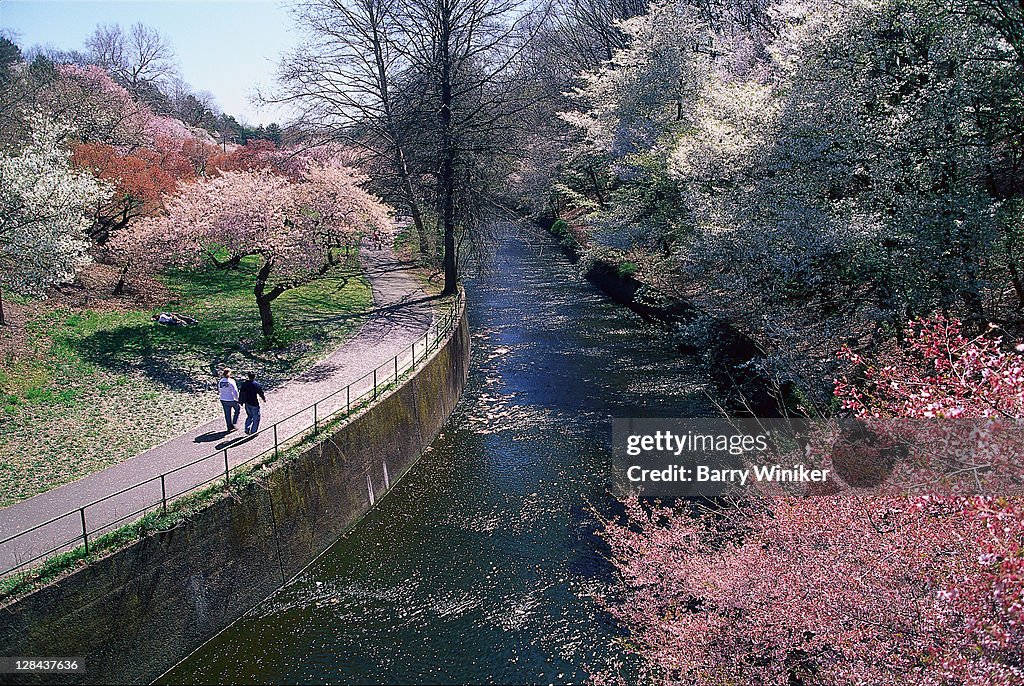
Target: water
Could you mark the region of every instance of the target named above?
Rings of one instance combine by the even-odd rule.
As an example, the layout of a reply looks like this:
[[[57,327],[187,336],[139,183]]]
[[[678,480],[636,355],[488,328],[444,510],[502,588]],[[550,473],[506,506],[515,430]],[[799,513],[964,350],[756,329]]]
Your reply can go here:
[[[458,409],[423,458],[356,528],[296,579],[182,663],[161,680],[170,683],[578,682],[620,655],[615,641],[620,635],[592,598],[610,579],[594,515],[612,511],[609,486],[611,416],[692,416],[712,413],[695,366],[660,339],[658,331],[577,278],[575,271],[546,239],[508,236],[501,243],[489,272],[468,282],[468,297],[474,349],[470,380]]]

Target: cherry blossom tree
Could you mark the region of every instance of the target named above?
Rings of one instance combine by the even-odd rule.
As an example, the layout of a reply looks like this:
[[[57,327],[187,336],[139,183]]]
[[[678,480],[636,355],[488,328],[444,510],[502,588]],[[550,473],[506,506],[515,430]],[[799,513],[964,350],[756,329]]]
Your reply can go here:
[[[905,331],[904,344],[871,361],[845,347],[839,355],[856,366],[856,374],[836,380],[835,393],[844,408],[859,417],[884,417],[952,418],[971,417],[1024,417],[1024,344],[1010,349],[1002,336],[992,336],[995,326],[984,334],[969,338],[963,334],[964,326],[960,320],[938,316],[917,321]]]
[[[0,284],[18,293],[41,296],[47,287],[69,281],[78,269],[87,262],[88,230],[92,222],[92,209],[110,198],[111,190],[108,184],[97,179],[89,172],[76,169],[70,163],[71,153],[61,144],[67,132],[38,114],[31,119],[34,123],[30,142],[19,149],[0,152]],[[5,323],[0,300],[0,324]]]
[[[1015,684],[1024,679],[1021,663],[1024,640],[1024,566],[1022,559],[1024,507],[1003,498],[948,502],[928,499],[884,498],[848,491],[836,495],[807,498],[783,497],[703,516],[628,503],[629,524],[611,524],[605,532],[620,582],[604,599],[604,606],[629,632],[622,645],[640,655],[644,681],[707,684],[738,683],[789,684]],[[612,673],[605,680],[635,681],[635,676]]]
[[[115,82],[106,70],[96,65],[84,66],[65,64],[58,67],[58,77],[44,93],[39,106],[47,111],[51,117],[64,123],[79,141],[111,145],[126,153],[147,143],[147,132],[154,116],[147,106],[138,102],[122,87]]]
[[[583,217],[598,250],[604,244],[634,252],[630,257],[664,278],[654,286],[679,293],[703,309],[720,313],[757,341],[778,380],[803,385],[817,402],[827,402],[836,360],[829,354],[846,338],[863,340],[894,335],[908,319],[936,311],[959,315],[972,326],[983,326],[1004,304],[1008,285],[1024,298],[1020,274],[1021,214],[1020,115],[1014,94],[1024,85],[1020,63],[1019,8],[1012,2],[864,0],[837,3],[826,0],[725,1],[669,0],[652,4],[648,13],[620,24],[627,42],[605,64],[583,76],[575,111],[564,114],[584,139],[582,150],[569,150],[567,171],[555,180],[554,191]]]
[[[619,581],[601,601],[630,634],[623,644],[640,656],[643,675],[652,680],[707,684],[734,683],[785,684],[1014,684],[1024,682],[1024,507],[1017,492],[990,490],[987,494],[963,497],[935,491],[912,496],[891,490],[844,489],[837,487],[794,496],[766,487],[746,491],[740,505],[690,511],[630,501],[624,519],[608,523],[605,533]],[[960,323],[939,317],[914,324],[904,346],[872,360],[845,350],[859,372],[836,383],[836,395],[843,408],[862,418],[957,418],[1024,417],[1021,355],[997,336],[965,337]],[[604,680],[632,680],[630,675],[611,670],[601,675]]]
[[[266,169],[227,172],[183,186],[178,195],[168,202],[166,216],[139,221],[131,231],[122,231],[114,240],[115,248],[131,258],[136,265],[156,269],[195,267],[205,263],[222,268],[237,266],[243,259],[254,258],[258,264],[252,288],[265,337],[275,333],[271,303],[283,293],[327,275],[337,264],[332,251],[366,231],[381,230],[389,224],[389,210],[359,186],[365,180],[350,168],[312,167],[296,182]]]

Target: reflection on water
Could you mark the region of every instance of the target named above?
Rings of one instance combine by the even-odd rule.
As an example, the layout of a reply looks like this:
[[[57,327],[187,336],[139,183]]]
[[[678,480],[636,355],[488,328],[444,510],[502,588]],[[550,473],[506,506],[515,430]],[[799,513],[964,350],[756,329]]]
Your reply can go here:
[[[378,507],[302,575],[186,660],[162,680],[170,683],[429,682],[578,682],[615,655],[616,630],[590,598],[608,581],[593,511],[608,511],[611,416],[689,416],[712,413],[695,368],[659,339],[655,330],[575,277],[575,270],[548,242],[510,237],[503,241],[488,273],[467,283],[474,350],[471,378],[459,407],[428,452]]]

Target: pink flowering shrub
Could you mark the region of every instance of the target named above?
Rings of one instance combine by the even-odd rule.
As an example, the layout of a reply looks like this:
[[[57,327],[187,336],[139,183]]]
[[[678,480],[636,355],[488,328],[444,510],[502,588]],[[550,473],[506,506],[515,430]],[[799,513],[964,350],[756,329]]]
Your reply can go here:
[[[643,681],[707,684],[844,684],[1001,685],[1024,684],[1024,507],[1017,496],[953,497],[849,489],[807,497],[748,490],[742,505],[698,514],[628,501],[626,518],[606,525],[605,534],[619,581],[601,601],[628,632],[623,644],[640,658]],[[844,408],[864,417],[1022,417],[1019,357],[994,337],[964,338],[957,323],[939,318],[915,324],[904,348],[875,363],[844,352],[862,371],[862,380],[837,382],[836,393]],[[613,669],[598,676],[599,681],[633,681],[634,675]]]
[[[1016,418],[1024,417],[1024,358],[1019,354],[1020,346],[1015,350],[1007,350],[1002,338],[982,335],[969,339],[963,335],[961,322],[938,316],[932,319],[918,321],[907,331],[906,346],[880,362],[869,362],[846,347],[839,355],[862,369],[858,382],[843,379],[836,381],[836,395],[843,408],[860,417],[967,418],[1000,416]]]

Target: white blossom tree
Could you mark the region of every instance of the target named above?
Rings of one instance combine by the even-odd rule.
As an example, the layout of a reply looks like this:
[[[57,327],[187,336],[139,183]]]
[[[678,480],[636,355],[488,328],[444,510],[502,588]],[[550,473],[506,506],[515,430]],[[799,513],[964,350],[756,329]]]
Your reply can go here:
[[[621,25],[630,42],[597,71],[585,76],[579,111],[564,115],[608,161],[609,180],[586,220],[608,244],[648,253],[686,296],[734,321],[784,357],[781,367],[819,360],[843,337],[890,336],[905,319],[935,311],[960,314],[974,326],[988,321],[994,304],[1011,283],[1024,304],[1024,287],[1016,263],[1022,243],[1019,196],[1024,188],[1018,98],[1006,96],[1024,87],[1013,23],[992,18],[1019,11],[1010,4],[974,2],[950,3],[939,0],[785,0],[721,2],[716,15],[703,0],[673,0]],[[827,369],[809,369],[802,376],[829,378]]]
[[[0,152],[0,285],[20,294],[42,296],[48,287],[66,282],[89,260],[86,252],[89,244],[86,232],[91,225],[93,208],[112,194],[111,188],[87,172],[73,168],[70,162],[70,152],[60,143],[66,133],[40,117],[34,117],[30,141],[20,149]],[[5,323],[0,299],[0,324]]]

